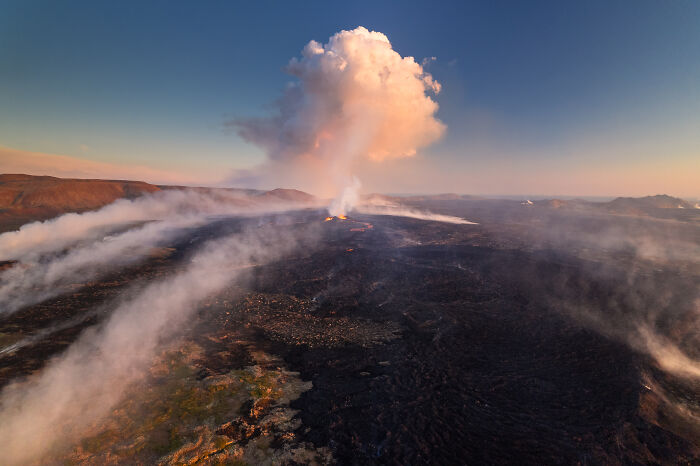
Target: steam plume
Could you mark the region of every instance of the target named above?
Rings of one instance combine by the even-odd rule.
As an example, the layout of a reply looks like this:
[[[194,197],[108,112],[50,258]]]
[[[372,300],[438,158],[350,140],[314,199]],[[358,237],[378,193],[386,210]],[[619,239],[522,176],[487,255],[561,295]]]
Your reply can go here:
[[[328,211],[331,216],[337,216],[344,215],[349,211],[357,204],[359,197],[359,191],[361,187],[361,184],[358,178],[354,177],[352,184],[344,188],[339,196],[334,199],[328,208]]]
[[[446,126],[435,117],[439,105],[426,93],[439,93],[440,85],[411,57],[403,57],[395,51],[385,34],[359,27],[350,31],[343,30],[333,35],[325,45],[312,40],[303,48],[301,59],[293,58],[287,67],[287,72],[299,80],[288,87],[276,104],[276,113],[268,118],[238,120],[230,123],[245,140],[260,146],[268,153],[269,161],[262,172],[276,185],[283,179],[288,183],[290,177],[301,186],[324,196],[335,196],[346,186],[358,186],[351,175],[354,167],[366,160],[378,161],[415,155],[418,149],[440,139]],[[346,192],[332,206],[332,215],[343,214],[353,206],[354,197]]]

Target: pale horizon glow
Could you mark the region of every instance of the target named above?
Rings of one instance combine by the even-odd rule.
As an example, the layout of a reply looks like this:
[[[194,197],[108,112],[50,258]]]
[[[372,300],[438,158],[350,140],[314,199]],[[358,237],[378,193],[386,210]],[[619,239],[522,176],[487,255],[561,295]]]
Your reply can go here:
[[[219,182],[215,177],[203,175],[199,176],[172,170],[155,168],[145,165],[132,165],[104,162],[69,156],[26,151],[0,146],[0,174],[23,174],[41,176],[52,176],[62,178],[97,179],[144,181],[152,184],[215,185]]]
[[[613,167],[608,166],[605,173],[598,173],[593,165],[568,172],[545,167],[535,161],[530,165],[531,175],[542,177],[535,187],[523,178],[529,167],[518,165],[512,174],[491,173],[498,168],[482,166],[464,173],[452,174],[435,166],[427,156],[418,156],[409,161],[402,160],[391,165],[390,170],[395,173],[398,183],[386,179],[384,171],[387,167],[377,164],[367,166],[359,172],[363,178],[363,193],[377,193],[401,195],[454,193],[464,195],[543,198],[548,197],[589,198],[639,197],[661,194],[692,200],[699,200],[700,162],[692,159],[689,164],[691,169],[668,167],[659,162],[641,163],[631,168],[623,166]],[[0,174],[23,174],[64,178],[144,181],[151,184],[220,187],[240,187],[225,182],[225,177],[207,176],[137,165],[114,164],[67,156],[25,151],[0,146]],[[262,186],[261,189],[287,188],[304,190],[303,186],[292,184],[276,186]],[[495,184],[491,181],[498,177],[502,183]],[[424,182],[427,178],[437,183]],[[590,179],[595,179],[596,183],[590,183]]]

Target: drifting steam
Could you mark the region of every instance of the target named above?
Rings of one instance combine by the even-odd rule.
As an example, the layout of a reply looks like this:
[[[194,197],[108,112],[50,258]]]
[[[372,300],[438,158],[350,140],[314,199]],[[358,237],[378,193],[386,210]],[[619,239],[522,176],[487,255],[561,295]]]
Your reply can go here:
[[[64,286],[91,280],[110,270],[129,264],[145,257],[158,242],[172,236],[173,230],[192,223],[168,221],[149,223],[142,227],[72,248],[66,254],[33,260],[26,260],[0,274],[0,315],[12,313],[23,307],[65,292]]]
[[[196,215],[221,213],[222,206],[227,205],[229,209],[233,206],[244,206],[249,203],[240,196],[226,196],[219,193],[216,197],[190,190],[171,190],[140,197],[134,200],[120,199],[98,210],[81,213],[69,213],[47,221],[25,224],[19,230],[0,234],[0,260],[21,259],[25,257],[37,257],[42,254],[59,251],[80,241],[102,238],[110,232],[130,224],[161,219],[175,215]]]
[[[478,223],[467,220],[463,218],[454,216],[434,213],[420,210],[395,202],[384,199],[381,197],[372,197],[370,196],[356,206],[356,210],[364,214],[396,216],[419,219],[423,220],[457,224],[467,224],[476,225]]]
[[[221,290],[247,268],[277,258],[299,246],[299,239],[286,230],[271,227],[212,241],[201,250],[184,270],[169,278],[150,284],[138,294],[117,306],[108,321],[100,327],[86,332],[62,355],[53,361],[36,377],[6,387],[0,395],[0,446],[4,464],[23,464],[39,460],[46,454],[77,440],[95,422],[100,421],[121,398],[128,387],[142,377],[165,342],[178,335],[178,331],[195,310],[200,301]],[[302,238],[311,238],[310,231],[305,231]]]
[[[700,291],[696,285],[700,261],[696,225],[679,223],[670,228],[668,223],[651,218],[645,219],[620,218],[603,223],[586,224],[595,221],[595,216],[570,214],[566,217],[551,217],[534,229],[538,238],[532,237],[534,248],[553,248],[586,259],[580,265],[585,274],[583,280],[549,284],[548,295],[562,294],[552,303],[554,307],[564,312],[582,324],[610,338],[621,341],[636,351],[646,354],[665,372],[684,379],[700,380],[700,358],[697,353],[700,324]],[[605,283],[605,294],[596,288]]]
[[[633,340],[631,344],[639,347],[644,351],[651,355],[660,367],[664,370],[682,377],[700,379],[700,360],[693,358],[686,353],[675,343],[669,339],[662,336],[657,333],[649,326],[640,326],[638,331],[640,340]]]
[[[423,211],[401,206],[381,206],[359,205],[356,210],[364,214],[396,216],[419,219],[419,220],[434,221],[446,223],[475,225],[479,224],[459,217]]]
[[[174,239],[188,228],[205,223],[205,218],[201,216],[190,216],[183,218],[178,218],[152,222],[145,225],[128,231],[74,247],[64,254],[55,256],[43,257],[37,260],[26,260],[0,274],[0,315],[12,313],[25,306],[36,303],[65,292],[67,286],[94,280],[113,270],[145,259],[154,249],[165,241]]]
[[[395,51],[385,34],[360,27],[353,30],[337,32],[325,45],[312,40],[303,48],[301,59],[293,58],[287,67],[287,72],[299,80],[288,87],[276,104],[277,113],[267,118],[239,120],[230,123],[242,138],[263,148],[269,156],[269,161],[262,172],[275,184],[292,179],[303,187],[325,196],[341,195],[332,205],[330,215],[343,215],[356,203],[359,183],[352,175],[354,167],[365,160],[380,161],[387,159],[413,156],[421,148],[441,138],[446,126],[435,117],[439,105],[427,94],[440,92],[440,85],[411,57],[403,57]]]
[[[186,229],[205,224],[212,215],[235,215],[258,214],[291,207],[280,203],[254,204],[245,198],[218,193],[199,193],[195,191],[175,191],[143,197],[133,201],[120,200],[99,210],[82,214],[66,214],[52,220],[27,224],[18,231],[0,234],[0,252],[4,258],[19,259],[19,263],[0,274],[0,315],[11,313],[25,306],[36,303],[65,292],[65,286],[92,280],[120,267],[143,260],[158,246],[181,235]],[[120,232],[108,233],[137,221],[150,221],[143,225]],[[67,252],[62,249],[74,244]]]

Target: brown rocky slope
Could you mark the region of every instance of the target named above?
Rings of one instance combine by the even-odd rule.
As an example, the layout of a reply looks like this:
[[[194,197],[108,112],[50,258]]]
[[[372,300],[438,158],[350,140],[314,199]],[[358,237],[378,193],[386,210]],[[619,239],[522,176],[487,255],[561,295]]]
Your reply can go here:
[[[310,194],[292,189],[275,189],[271,191],[261,191],[249,189],[225,188],[210,188],[156,185],[138,181],[87,179],[66,179],[47,176],[37,176],[22,174],[0,174],[0,232],[16,229],[28,222],[47,219],[69,212],[81,212],[97,209],[122,198],[132,199],[142,195],[163,190],[183,189],[211,194],[215,191],[228,195],[238,195],[244,198],[258,199],[264,202],[283,202],[312,203],[315,198]]]
[[[20,174],[1,174],[0,179],[0,229],[5,230],[14,228],[28,221],[45,219],[67,212],[78,212],[100,208],[120,198],[134,198],[146,193],[160,191],[159,187],[144,182],[134,181],[86,179],[65,179],[46,176],[35,176]]]

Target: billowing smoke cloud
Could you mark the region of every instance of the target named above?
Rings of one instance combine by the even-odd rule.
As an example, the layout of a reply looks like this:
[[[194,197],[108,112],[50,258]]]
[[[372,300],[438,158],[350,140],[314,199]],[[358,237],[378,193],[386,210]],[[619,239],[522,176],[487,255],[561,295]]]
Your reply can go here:
[[[353,168],[364,160],[381,161],[387,159],[413,156],[421,148],[441,138],[446,126],[435,117],[439,105],[427,94],[440,92],[440,85],[411,57],[403,57],[395,51],[385,34],[359,27],[353,30],[337,32],[325,45],[311,40],[303,50],[301,58],[291,60],[286,71],[299,80],[290,85],[276,104],[277,113],[268,118],[237,120],[231,124],[245,140],[262,147],[269,156],[269,162],[262,170],[262,175],[274,184],[293,180],[303,188],[324,196],[336,196],[346,187],[356,191],[358,184],[352,179]],[[344,192],[333,208],[335,214],[343,214],[352,207],[353,192]]]
[[[5,465],[24,464],[41,459],[45,454],[79,439],[92,424],[108,414],[129,386],[143,376],[162,344],[176,336],[201,300],[220,291],[248,267],[275,259],[299,247],[299,241],[313,237],[310,231],[305,231],[296,236],[290,231],[273,226],[257,228],[248,232],[212,241],[196,254],[188,266],[176,275],[149,285],[136,295],[120,304],[105,324],[82,335],[64,354],[50,362],[42,372],[26,381],[13,384],[5,388],[0,395],[0,447]]]

